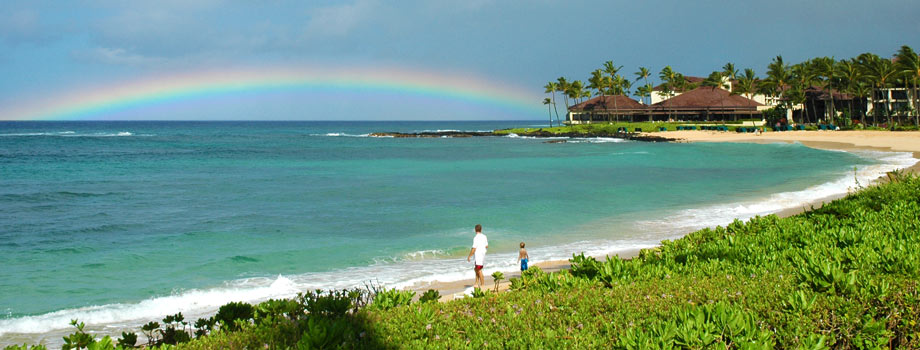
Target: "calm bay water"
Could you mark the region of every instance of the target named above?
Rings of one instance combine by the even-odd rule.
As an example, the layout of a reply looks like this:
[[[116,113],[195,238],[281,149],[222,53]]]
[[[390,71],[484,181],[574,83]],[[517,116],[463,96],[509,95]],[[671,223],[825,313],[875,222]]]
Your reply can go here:
[[[695,228],[801,205],[807,201],[847,191],[856,176],[863,181],[913,161],[909,155],[874,153],[857,154],[816,150],[793,144],[660,144],[589,138],[550,145],[539,139],[508,137],[409,139],[365,137],[375,131],[482,130],[535,125],[537,122],[0,122],[0,312],[0,341],[16,333],[45,333],[65,327],[72,317],[94,324],[135,325],[177,312],[207,312],[226,302],[288,296],[307,289],[354,287],[372,280],[394,287],[424,281],[472,278],[466,259],[474,224],[481,223],[491,242],[487,268],[514,271],[517,243],[527,241],[533,261],[567,258],[579,251],[600,254],[653,245],[663,239],[677,237]]]

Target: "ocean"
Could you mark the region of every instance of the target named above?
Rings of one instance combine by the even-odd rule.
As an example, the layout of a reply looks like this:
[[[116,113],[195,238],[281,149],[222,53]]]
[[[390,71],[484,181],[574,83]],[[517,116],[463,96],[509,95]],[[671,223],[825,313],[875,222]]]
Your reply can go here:
[[[517,270],[517,244],[526,241],[532,262],[569,259],[573,253],[584,252],[598,256],[652,246],[703,227],[727,224],[734,219],[767,214],[852,190],[889,171],[915,163],[910,153],[824,151],[793,144],[649,143],[603,138],[571,139],[564,143],[521,137],[427,138],[369,138],[368,133],[384,131],[409,132],[444,130],[483,131],[509,127],[544,126],[543,122],[511,121],[460,122],[73,122],[0,122],[0,346],[30,340],[54,342],[69,331],[69,321],[76,318],[103,332],[130,329],[168,314],[205,315],[227,302],[289,297],[306,290],[363,287],[369,283],[399,288],[430,281],[455,281],[474,277],[467,257],[475,224],[482,224],[490,242],[486,273]]]

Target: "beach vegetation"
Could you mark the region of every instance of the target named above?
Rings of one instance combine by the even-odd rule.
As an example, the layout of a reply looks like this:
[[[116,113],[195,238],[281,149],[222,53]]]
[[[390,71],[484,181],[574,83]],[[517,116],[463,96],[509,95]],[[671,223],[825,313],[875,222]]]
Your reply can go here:
[[[429,289],[421,295],[419,299],[419,303],[435,302],[439,300],[440,298],[440,292],[437,290],[433,289]]]
[[[252,305],[244,302],[230,302],[220,307],[214,318],[221,329],[232,331],[237,331],[241,329],[241,322],[249,322],[249,320],[253,318],[254,312]]]
[[[504,280],[504,274],[500,271],[494,271],[491,276],[493,277],[494,283],[494,292],[498,293],[499,289],[499,285],[502,280]]]
[[[386,310],[397,307],[410,305],[416,293],[414,291],[406,290],[399,290],[394,288],[392,289],[385,289],[378,292],[374,295],[373,301],[370,306],[375,309],[382,310]]]
[[[135,348],[137,343],[137,334],[133,332],[122,332],[121,337],[117,339],[117,344],[122,347],[127,348]]]
[[[48,350],[46,346],[40,344],[38,345],[32,345],[24,344],[20,345],[16,344],[17,345],[9,345],[5,347],[4,346],[4,350]]]

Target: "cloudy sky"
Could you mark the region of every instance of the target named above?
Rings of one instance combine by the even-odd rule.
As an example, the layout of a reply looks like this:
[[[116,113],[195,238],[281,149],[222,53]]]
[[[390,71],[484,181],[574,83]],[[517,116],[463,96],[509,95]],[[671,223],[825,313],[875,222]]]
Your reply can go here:
[[[762,73],[772,57],[780,54],[790,63],[817,56],[851,57],[867,51],[888,57],[904,44],[920,49],[920,2],[907,0],[837,1],[554,1],[537,0],[395,1],[361,0],[329,1],[240,1],[192,0],[127,1],[29,1],[5,0],[0,3],[0,114],[5,118],[34,119],[23,103],[52,105],[80,91],[112,92],[113,86],[144,83],[158,77],[184,76],[201,71],[241,70],[254,71],[276,67],[330,67],[331,72],[382,67],[473,77],[478,81],[515,90],[516,96],[533,96],[533,108],[508,108],[473,99],[461,101],[448,96],[423,96],[407,91],[341,90],[329,91],[319,88],[184,98],[153,104],[141,103],[78,116],[82,119],[363,119],[543,119],[542,85],[560,76],[583,80],[606,60],[612,60],[630,75],[642,65],[657,73],[665,64],[687,75],[704,76],[727,62]],[[26,112],[3,114],[4,109]]]

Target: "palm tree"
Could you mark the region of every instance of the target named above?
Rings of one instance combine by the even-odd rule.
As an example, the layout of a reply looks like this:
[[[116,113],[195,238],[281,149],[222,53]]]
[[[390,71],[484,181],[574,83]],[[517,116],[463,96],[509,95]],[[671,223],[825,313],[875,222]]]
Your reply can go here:
[[[861,101],[865,102],[872,95],[873,89],[870,83],[867,82],[864,77],[862,77],[854,83],[851,92]],[[862,112],[860,116],[862,126],[865,125],[865,120],[866,114]]]
[[[738,82],[736,86],[733,85],[732,93],[742,95],[747,94],[749,99],[752,99],[759,81],[753,69],[749,68],[745,68],[743,75],[738,76]]]
[[[646,85],[641,85],[637,87],[634,95],[638,97],[644,102],[646,97],[648,97],[651,95],[653,87],[649,84],[644,84]]]
[[[789,65],[784,63],[782,56],[776,56],[767,67],[767,77],[763,82],[761,91],[772,97],[777,97],[781,100],[785,98],[785,88],[789,85],[790,79]],[[789,122],[792,123],[791,119]]]
[[[544,87],[545,89],[545,93],[551,93],[552,95],[552,100],[553,108],[555,111],[557,121],[559,120],[558,113],[558,111],[556,107],[555,98],[555,93],[558,89],[558,84],[552,81],[547,83]]]
[[[641,99],[643,101],[645,101],[645,98],[648,97],[650,98],[652,91],[653,88],[651,84],[646,83],[645,85],[638,86],[636,90],[635,95]],[[652,121],[651,114],[649,114],[649,121]]]
[[[855,95],[853,92],[853,87],[861,77],[855,64],[850,60],[841,60],[836,63],[835,71],[837,72],[838,81],[841,91],[851,95]],[[854,114],[853,100],[852,96],[849,100],[849,118],[853,120]]]
[[[621,86],[621,79],[618,79],[618,71],[624,66],[615,66],[612,61],[606,61],[603,66],[604,66],[604,72],[607,73],[610,80],[608,82],[608,87],[612,90],[612,94],[614,97],[614,112],[618,122],[618,114],[617,97],[621,92],[620,88]]]
[[[714,71],[702,82],[702,86],[710,87],[713,92],[716,88],[723,89],[725,86],[723,79],[723,72]],[[723,99],[720,93],[720,104],[724,112],[724,103]],[[707,121],[709,120],[709,116],[707,112]],[[724,113],[723,117],[724,118]]]
[[[569,89],[570,84],[565,77],[561,77],[557,78],[557,91],[561,92],[564,98],[564,101],[566,109],[566,113],[568,113],[569,104],[568,101],[568,96],[565,91]],[[557,121],[558,123],[558,118]]]
[[[864,53],[859,56],[859,60],[866,76],[878,92],[889,87],[895,77],[896,71],[891,61],[887,59],[883,59],[876,55],[868,53]],[[890,99],[890,93],[885,90],[885,109],[889,127],[891,126]]]
[[[581,89],[579,94],[578,97],[579,98],[583,101],[586,99],[591,97],[591,93],[590,90],[585,89]]]
[[[796,91],[796,93],[801,93],[805,98],[800,100],[804,102],[802,106],[804,118],[803,122],[807,123],[808,122],[807,90],[813,83],[815,79],[814,71],[810,67],[810,60],[793,65],[790,70],[791,80],[794,84],[798,88],[802,91]]]
[[[553,117],[552,110],[549,106],[553,103],[552,102],[550,98],[544,98],[543,103],[545,105],[547,105],[548,109],[550,125],[550,127],[553,127]]]
[[[807,97],[805,91],[806,87],[802,80],[795,80],[790,82],[789,88],[783,93],[786,101],[787,108],[791,109],[793,105],[800,104],[803,106],[803,114],[807,114],[805,112],[806,110],[805,105]]]
[[[825,108],[826,115],[825,117],[828,124],[832,123],[836,116],[833,94],[833,83],[835,79],[837,70],[836,71],[835,59],[832,57],[821,57],[813,59],[813,68],[815,69],[815,73],[822,79],[825,92],[829,95],[830,102],[829,108]]]
[[[912,89],[909,89],[913,106],[915,109],[920,108],[920,94],[918,94],[918,82],[920,82],[920,57],[910,46],[903,45],[898,52],[896,66],[899,72],[905,80],[905,86],[908,82],[912,85]],[[920,113],[915,113],[915,125],[920,127]]]
[[[722,75],[730,80],[728,86],[730,91],[734,90],[733,84],[739,75],[739,71],[735,67],[733,63],[729,62],[722,67]]]
[[[584,93],[584,84],[581,80],[576,80],[571,83],[567,92],[569,95],[569,97],[574,99],[576,104],[581,102],[580,99]]]
[[[659,73],[659,77],[662,81],[662,89],[660,93],[659,93],[662,97],[671,98],[674,91],[675,85],[676,80],[679,73],[677,73],[669,66],[665,66]],[[670,111],[668,111],[668,119],[670,120],[672,117]]]
[[[640,79],[645,81],[644,82],[644,86],[640,86],[640,89],[641,88],[645,86],[649,86],[648,79],[650,75],[650,71],[645,67],[639,67],[639,71],[635,72],[636,78],[635,82],[636,81],[637,83]],[[645,96],[651,96],[651,89],[648,89],[648,94],[646,94],[640,95],[640,99],[641,98]],[[651,104],[651,102],[649,99],[649,104]]]
[[[588,88],[594,89],[598,92],[596,94],[602,96],[601,100],[606,110],[606,105],[605,92],[607,84],[607,80],[603,73],[599,68],[594,71],[592,71],[591,76],[588,80],[589,83]]]

